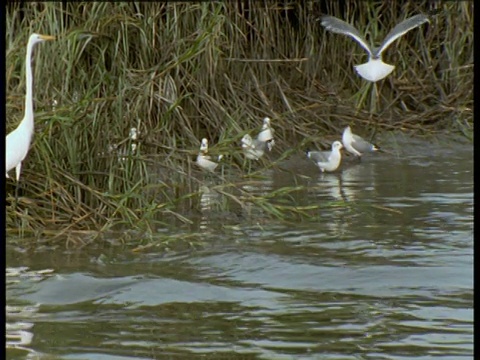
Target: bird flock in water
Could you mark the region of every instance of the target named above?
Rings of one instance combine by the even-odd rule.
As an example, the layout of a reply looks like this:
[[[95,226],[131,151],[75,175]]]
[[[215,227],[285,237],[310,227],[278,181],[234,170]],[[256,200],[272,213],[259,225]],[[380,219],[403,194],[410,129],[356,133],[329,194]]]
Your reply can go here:
[[[359,158],[365,153],[379,150],[377,146],[352,133],[350,126],[347,126],[343,132],[342,141],[335,141],[333,142],[331,151],[306,151],[307,157],[316,163],[321,172],[333,172],[339,168],[341,161],[341,154],[340,150],[344,148],[350,153]],[[271,126],[271,119],[266,116],[263,121],[262,129],[254,140],[248,133],[241,139],[243,152],[246,158],[253,160],[257,160],[261,158],[267,150],[271,151],[275,142],[273,135],[274,131]],[[196,160],[197,164],[202,168],[209,171],[214,171],[218,164],[208,154],[208,140],[204,137],[201,142],[200,151]],[[219,161],[223,158],[222,154],[216,159]]]
[[[382,61],[382,52],[397,39],[409,31],[429,21],[428,17],[423,14],[418,14],[399,23],[389,32],[380,46],[376,47],[370,46],[356,28],[342,20],[332,16],[323,16],[319,19],[321,23],[328,31],[349,36],[358,42],[367,52],[369,56],[367,63],[355,66],[356,72],[365,80],[375,83],[389,75],[395,67]],[[33,79],[31,67],[31,57],[34,46],[38,43],[56,39],[52,36],[32,34],[29,39],[27,46],[26,63],[26,82],[25,115],[17,128],[6,136],[6,177],[8,178],[8,172],[15,167],[17,184],[20,178],[22,163],[28,152],[33,134],[34,128],[33,97]],[[365,153],[379,150],[376,146],[353,133],[349,125],[344,129],[341,141],[333,141],[331,151],[307,151],[306,154],[308,158],[315,162],[321,171],[331,172],[337,170],[341,162],[341,152],[342,148],[357,157],[361,157]],[[271,151],[275,143],[274,134],[270,118],[264,117],[262,129],[255,139],[247,133],[241,140],[242,150],[246,158],[252,160],[259,160],[267,151]],[[203,169],[214,172],[223,155],[213,159],[208,153],[208,140],[203,137],[196,161],[197,165]],[[131,128],[130,139],[137,140],[137,128]],[[136,144],[132,142],[131,147],[133,153],[136,148]]]

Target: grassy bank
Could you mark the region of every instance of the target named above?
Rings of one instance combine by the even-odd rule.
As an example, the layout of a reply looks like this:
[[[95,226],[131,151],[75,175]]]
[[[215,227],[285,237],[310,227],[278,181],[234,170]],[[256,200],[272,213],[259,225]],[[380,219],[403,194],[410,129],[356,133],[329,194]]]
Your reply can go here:
[[[121,225],[151,229],[153,223],[189,220],[183,214],[198,205],[202,175],[193,164],[202,137],[208,138],[215,151],[226,154],[226,162],[235,179],[242,179],[244,163],[238,151],[240,139],[247,131],[260,128],[262,117],[271,116],[276,132],[276,157],[281,158],[287,150],[311,139],[328,144],[348,122],[355,127],[375,125],[384,130],[400,129],[418,132],[450,131],[473,137],[473,2],[350,2],[343,6],[337,1],[314,2],[241,1],[237,2],[103,3],[12,3],[7,6],[6,43],[7,132],[13,130],[22,118],[25,89],[25,46],[31,32],[55,35],[59,40],[37,46],[34,57],[36,129],[32,147],[23,167],[19,203],[13,207],[14,181],[7,180],[7,230],[26,234],[47,229],[104,230]],[[349,37],[327,33],[315,19],[324,12],[350,21],[378,43],[399,20],[417,13],[441,10],[429,23],[412,31],[385,52],[385,62],[397,65],[392,75],[378,83],[380,97],[376,112],[370,112],[369,89],[353,70],[353,65],[367,61],[365,51]],[[238,189],[233,180],[224,180],[221,190],[237,204],[253,203],[271,216],[285,217],[296,211],[275,205],[267,199],[252,197]],[[139,130],[139,142],[135,153],[130,152],[129,131],[133,126]]]

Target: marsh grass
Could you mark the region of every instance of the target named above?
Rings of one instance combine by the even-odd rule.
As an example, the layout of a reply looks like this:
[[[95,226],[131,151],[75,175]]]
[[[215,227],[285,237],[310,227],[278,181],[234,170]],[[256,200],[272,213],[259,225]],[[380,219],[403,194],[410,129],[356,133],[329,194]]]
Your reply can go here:
[[[374,123],[384,130],[399,129],[426,132],[448,129],[472,139],[473,117],[473,2],[352,2],[342,5],[335,1],[282,3],[275,1],[212,2],[41,3],[9,3],[7,7],[6,43],[7,133],[16,127],[22,117],[25,88],[25,45],[31,32],[56,35],[59,40],[38,45],[34,55],[36,130],[31,150],[23,165],[20,199],[15,205],[13,198],[14,184],[10,179],[6,184],[7,210],[7,230],[25,235],[56,230],[85,231],[119,228],[140,228],[152,232],[160,226],[192,223],[187,214],[198,206],[205,174],[198,170],[194,162],[202,136],[208,138],[212,154],[224,154],[220,172],[210,176],[221,184],[216,189],[232,203],[241,208],[251,204],[267,215],[282,219],[311,216],[308,208],[295,207],[288,198],[302,189],[294,187],[275,190],[264,196],[255,196],[239,188],[238,182],[250,181],[311,141],[321,141],[336,134],[348,123],[370,126]],[[379,93],[377,111],[371,114],[367,96],[368,86],[354,72],[353,65],[366,61],[364,50],[350,38],[325,32],[316,19],[321,12],[335,15],[353,23],[377,44],[398,21],[421,11],[426,12],[435,9],[442,10],[429,24],[412,31],[385,52],[385,61],[396,65],[393,75],[378,84]],[[246,133],[258,133],[264,116],[272,117],[277,144],[272,155],[256,163],[245,162],[240,152],[240,139]],[[139,130],[138,148],[133,153],[128,135],[132,126]],[[122,156],[111,148],[127,149]]]

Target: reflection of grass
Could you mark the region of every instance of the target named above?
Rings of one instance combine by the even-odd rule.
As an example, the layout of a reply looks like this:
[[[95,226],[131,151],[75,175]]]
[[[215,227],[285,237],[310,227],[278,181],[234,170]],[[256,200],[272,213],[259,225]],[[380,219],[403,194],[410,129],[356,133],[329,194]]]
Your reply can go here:
[[[338,136],[347,123],[368,124],[372,115],[366,110],[367,92],[357,101],[348,100],[364,83],[354,72],[353,65],[367,59],[363,51],[349,38],[326,33],[311,17],[310,2],[281,10],[277,5],[253,4],[247,9],[235,2],[161,3],[37,3],[12,3],[7,6],[6,75],[8,120],[7,131],[11,131],[22,117],[25,86],[24,62],[25,44],[31,30],[58,36],[58,40],[41,46],[35,54],[35,81],[36,131],[31,150],[23,166],[18,207],[7,206],[7,229],[27,236],[52,230],[73,231],[108,230],[116,227],[139,228],[154,232],[157,224],[169,225],[170,220],[188,225],[190,211],[198,206],[199,184],[204,177],[194,163],[201,137],[206,137],[212,145],[211,153],[226,155],[212,178],[221,182],[221,190],[229,200],[223,206],[252,204],[266,214],[283,220],[311,215],[307,209],[279,201],[296,191],[294,186],[259,197],[240,191],[237,183],[256,177],[274,164],[267,159],[243,163],[239,142],[245,132],[258,133],[263,116],[271,116],[277,143],[271,158],[287,156],[296,139],[323,139]],[[473,2],[440,3],[445,12],[433,19],[431,24],[409,34],[386,52],[386,61],[397,66],[393,75],[379,83],[378,107],[374,116],[380,128],[425,131],[446,128],[472,138]],[[337,2],[330,2],[332,14],[346,19],[345,14],[353,14],[356,25],[378,41],[398,20],[399,8],[410,15],[420,10],[402,2],[374,3],[382,12],[382,18],[359,13],[354,6],[340,15]],[[138,148],[132,153],[128,136],[130,127],[136,127],[139,133]],[[118,144],[126,149],[123,162],[110,148]],[[13,199],[13,181],[8,179],[6,190],[7,204]]]

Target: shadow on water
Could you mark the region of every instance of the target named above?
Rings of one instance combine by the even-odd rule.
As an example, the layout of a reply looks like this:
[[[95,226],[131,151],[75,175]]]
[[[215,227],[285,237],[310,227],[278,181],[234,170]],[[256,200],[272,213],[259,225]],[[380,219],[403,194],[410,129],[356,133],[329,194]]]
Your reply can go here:
[[[432,146],[425,150],[425,143],[410,143],[400,147],[401,153],[365,157],[360,163],[347,159],[341,171],[333,174],[320,174],[315,166],[299,158],[267,171],[262,179],[240,182],[241,190],[254,195],[264,195],[285,187],[297,186],[298,190],[273,201],[307,207],[314,220],[280,222],[266,217],[253,204],[251,209],[238,207],[237,215],[223,218],[217,211],[227,199],[215,190],[215,180],[205,180],[199,202],[199,212],[194,227],[203,236],[201,248],[158,253],[155,248],[139,253],[101,246],[81,251],[52,251],[46,248],[27,254],[11,245],[7,247],[7,357],[13,359],[58,356],[68,359],[236,358],[281,359],[354,359],[363,358],[390,359],[473,358],[473,156],[471,146]]]

